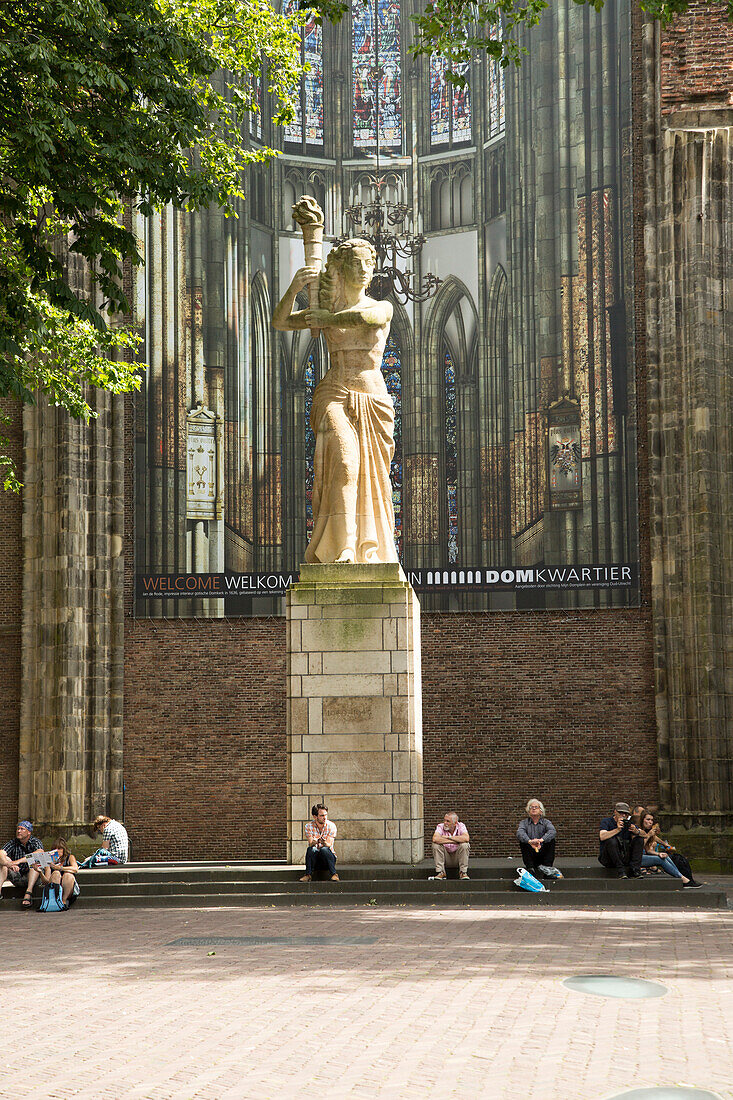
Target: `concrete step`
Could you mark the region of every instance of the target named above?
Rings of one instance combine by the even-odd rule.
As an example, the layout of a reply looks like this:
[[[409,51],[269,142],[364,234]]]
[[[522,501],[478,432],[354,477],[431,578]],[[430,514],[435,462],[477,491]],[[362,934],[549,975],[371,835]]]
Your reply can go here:
[[[188,906],[237,905],[241,906],[342,905],[536,905],[713,908],[727,908],[725,889],[716,885],[694,891],[682,890],[678,882],[663,874],[635,880],[621,880],[592,859],[573,857],[561,860],[564,880],[544,880],[549,892],[534,896],[513,886],[519,863],[518,859],[470,860],[471,880],[459,880],[455,871],[447,881],[427,882],[434,869],[428,859],[417,865],[339,865],[340,882],[300,883],[303,866],[276,862],[247,863],[239,862],[128,864],[121,868],[85,869],[79,875],[83,907],[129,906]],[[5,889],[4,896],[20,897],[20,891]]]
[[[250,864],[234,862],[230,863],[204,863],[128,864],[121,868],[84,869],[80,873],[80,882],[89,884],[99,882],[120,884],[177,882],[198,883],[229,881],[246,882],[296,882],[304,872],[304,865],[290,865],[283,863]],[[338,865],[338,872],[342,881],[363,880],[393,880],[424,882],[434,872],[431,861],[426,860],[417,865]],[[471,881],[501,880],[516,877],[516,870],[521,862],[518,856],[511,859],[497,860],[471,860],[470,869]],[[560,864],[566,880],[582,877],[585,881],[618,881],[615,874],[602,867],[594,860],[570,858]],[[449,873],[449,878],[459,878],[455,871]]]
[[[325,887],[334,892],[371,893],[379,894],[397,892],[405,894],[420,893],[427,889],[437,892],[451,892],[458,888],[468,894],[476,894],[513,892],[515,871],[502,878],[434,881],[429,883],[425,877],[421,879],[382,879],[350,878],[335,882],[302,883],[298,880],[268,881],[247,881],[240,878],[192,881],[185,876],[180,880],[169,880],[154,882],[136,880],[125,884],[79,881],[85,897],[93,897],[112,892],[119,893],[131,892],[152,897],[161,894],[226,894],[309,893]],[[619,890],[629,893],[637,892],[641,885],[657,891],[675,892],[680,889],[679,884],[667,876],[638,881],[576,877],[562,880],[544,880],[548,889],[569,892],[581,889],[593,894]]]
[[[460,888],[436,891],[429,889],[407,893],[399,889],[388,892],[340,890],[332,888],[338,884],[325,883],[304,891],[259,893],[243,892],[211,893],[170,893],[144,894],[131,892],[111,892],[90,897],[83,894],[77,903],[85,908],[163,908],[245,907],[272,908],[299,906],[434,907],[516,907],[525,908],[548,907],[610,908],[717,909],[726,907],[726,893],[711,886],[694,891],[660,891],[642,887],[633,892],[613,891],[590,893],[584,889],[578,889],[531,894],[516,888],[504,891],[469,892]]]

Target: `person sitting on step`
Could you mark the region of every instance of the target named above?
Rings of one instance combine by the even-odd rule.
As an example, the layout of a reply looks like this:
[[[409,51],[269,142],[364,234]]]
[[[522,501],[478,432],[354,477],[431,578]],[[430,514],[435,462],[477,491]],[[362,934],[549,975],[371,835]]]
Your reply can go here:
[[[662,838],[659,825],[655,820],[654,814],[643,809],[640,818],[641,831],[644,835],[644,852],[642,858],[642,868],[658,867],[668,875],[681,880],[683,888],[699,889],[702,885],[694,880],[692,870],[688,860]]]
[[[458,867],[460,880],[469,880],[468,867],[470,848],[470,838],[466,826],[460,821],[456,812],[449,812],[444,815],[444,821],[437,826],[432,838],[433,855],[435,864],[435,875],[430,877],[431,881],[446,879],[446,867]]]
[[[24,909],[30,910],[32,906],[32,892],[39,875],[39,870],[29,865],[26,857],[36,851],[44,850],[41,841],[32,835],[34,825],[28,820],[21,820],[17,825],[15,838],[4,845],[0,852],[0,899],[2,899],[2,889],[7,879],[15,886],[24,889],[25,893],[21,904]]]
[[[56,884],[61,886],[62,901],[67,907],[74,903],[80,892],[76,877],[79,868],[76,858],[69,850],[68,843],[64,837],[59,837],[56,842],[55,861],[50,866],[40,870],[41,877],[46,884]],[[53,852],[48,854],[54,856]]]
[[[122,823],[105,815],[98,815],[94,822],[94,831],[102,834],[103,841],[101,847],[81,863],[79,867],[86,868],[100,866],[115,866],[127,863],[129,858],[129,839],[127,831]]]
[[[630,806],[626,803],[616,802],[613,816],[605,817],[600,821],[599,840],[599,862],[605,867],[616,870],[619,877],[640,878],[644,839],[641,830],[632,822]]]
[[[310,882],[317,870],[321,869],[325,870],[331,881],[339,881],[339,876],[336,872],[336,855],[334,849],[334,844],[337,833],[337,828],[328,818],[328,810],[326,806],[320,803],[312,806],[312,820],[306,824],[305,831],[308,842],[305,857],[305,873],[299,880],[303,882]]]
[[[554,865],[556,838],[556,829],[550,820],[546,817],[543,803],[537,799],[530,799],[525,807],[527,817],[520,822],[517,831],[517,837],[521,850],[524,866],[529,873],[537,877],[563,878],[563,874]]]

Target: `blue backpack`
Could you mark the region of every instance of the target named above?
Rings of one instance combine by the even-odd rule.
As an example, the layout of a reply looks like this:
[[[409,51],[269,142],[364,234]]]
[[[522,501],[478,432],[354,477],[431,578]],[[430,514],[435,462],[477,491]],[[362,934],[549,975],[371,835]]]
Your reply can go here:
[[[52,883],[43,887],[43,896],[39,908],[39,912],[59,912],[68,910],[68,906],[63,903],[62,896],[61,885]]]

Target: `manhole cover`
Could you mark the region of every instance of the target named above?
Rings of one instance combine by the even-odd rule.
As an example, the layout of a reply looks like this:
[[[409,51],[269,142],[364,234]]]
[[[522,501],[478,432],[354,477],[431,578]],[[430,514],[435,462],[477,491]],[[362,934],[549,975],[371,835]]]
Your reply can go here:
[[[718,1094],[688,1086],[662,1086],[637,1089],[619,1094],[610,1100],[722,1100]]]
[[[667,988],[662,984],[648,980],[599,975],[578,975],[564,980],[562,984],[575,991],[598,996],[625,999],[641,999],[662,997],[666,994]]]
[[[182,937],[169,942],[165,946],[223,946],[227,945],[242,946],[265,945],[292,946],[347,946],[370,945],[378,942],[376,937],[301,936],[292,937],[262,936],[228,937],[217,937]]]

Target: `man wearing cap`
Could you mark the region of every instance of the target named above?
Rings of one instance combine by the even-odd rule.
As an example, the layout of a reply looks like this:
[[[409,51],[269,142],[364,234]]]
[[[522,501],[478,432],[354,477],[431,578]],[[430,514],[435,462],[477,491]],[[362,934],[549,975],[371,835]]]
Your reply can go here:
[[[21,820],[17,825],[15,838],[4,845],[0,852],[0,900],[5,882],[9,880],[14,886],[23,888],[25,892],[21,905],[24,909],[32,908],[32,892],[40,872],[27,864],[26,859],[33,852],[42,850],[42,843],[32,835],[33,827],[29,820]]]
[[[638,828],[632,823],[630,806],[623,802],[616,802],[613,816],[603,818],[600,823],[599,840],[599,861],[603,866],[616,870],[619,877],[635,878],[640,876],[643,851],[643,837]]]

